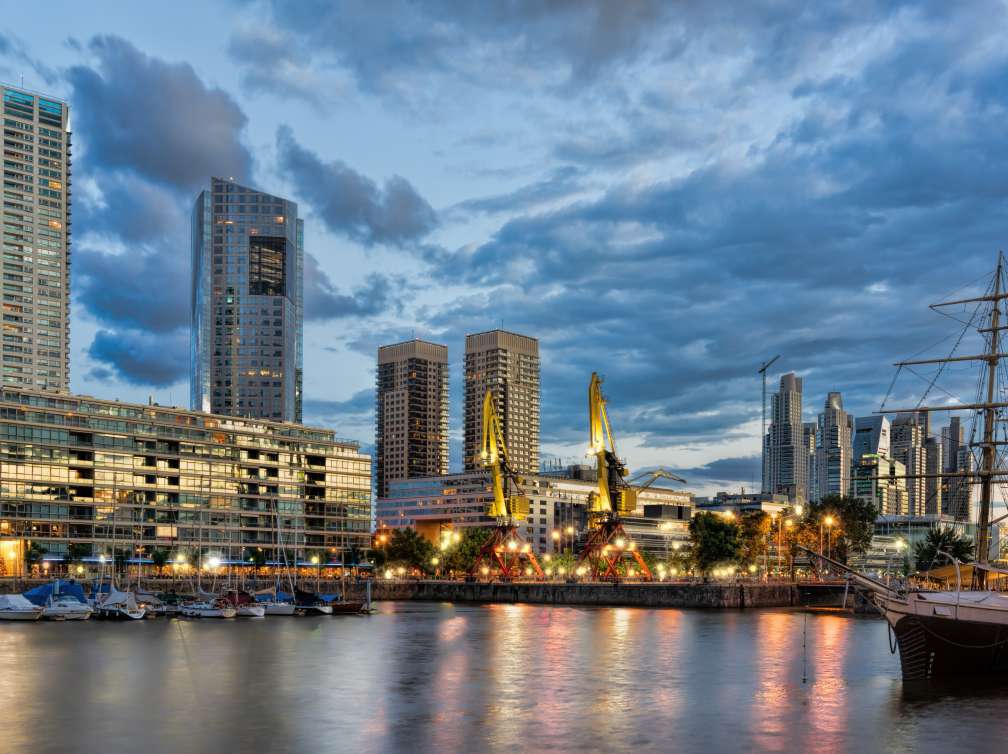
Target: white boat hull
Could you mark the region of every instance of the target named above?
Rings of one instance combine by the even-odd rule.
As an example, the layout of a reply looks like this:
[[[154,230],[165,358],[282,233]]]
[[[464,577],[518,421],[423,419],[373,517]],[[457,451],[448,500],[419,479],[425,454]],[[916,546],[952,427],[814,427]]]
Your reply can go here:
[[[38,620],[42,615],[42,608],[40,607],[35,610],[21,610],[15,609],[9,610],[5,609],[0,611],[0,620],[10,620],[29,621]]]
[[[181,609],[181,614],[186,617],[195,618],[224,619],[236,618],[237,613],[234,607],[202,607],[188,606]]]
[[[58,602],[47,606],[43,609],[42,618],[49,620],[88,620],[93,612],[90,606],[75,601],[71,602]]]
[[[295,605],[291,603],[281,602],[271,603],[265,603],[265,611],[266,615],[275,616],[291,616],[295,615]]]
[[[248,617],[261,618],[266,616],[266,608],[262,605],[240,605],[237,609],[237,617]]]

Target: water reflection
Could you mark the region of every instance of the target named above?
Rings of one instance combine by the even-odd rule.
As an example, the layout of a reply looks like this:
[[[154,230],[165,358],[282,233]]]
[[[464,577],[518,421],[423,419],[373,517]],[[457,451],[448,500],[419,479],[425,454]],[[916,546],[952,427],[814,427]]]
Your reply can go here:
[[[714,752],[718,751],[945,752],[962,739],[975,751],[1000,751],[1004,738],[1008,691],[975,685],[903,688],[882,621],[838,615],[779,611],[716,612],[667,610],[551,608],[526,605],[475,606],[383,603],[379,615],[363,618],[277,619],[230,623],[154,621],[135,624],[0,624],[0,703],[4,712],[3,751],[62,751],[82,750],[163,752],[288,751],[424,752],[538,750]],[[806,639],[807,683],[802,683],[803,633]],[[968,729],[968,739],[950,735]]]

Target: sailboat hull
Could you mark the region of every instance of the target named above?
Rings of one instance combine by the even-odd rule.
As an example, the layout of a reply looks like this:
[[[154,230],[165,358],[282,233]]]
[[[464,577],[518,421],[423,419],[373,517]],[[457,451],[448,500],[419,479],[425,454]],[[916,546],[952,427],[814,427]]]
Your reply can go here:
[[[906,615],[898,619],[893,627],[899,650],[903,680],[910,681],[959,676],[1008,675],[1008,626],[933,616]]]

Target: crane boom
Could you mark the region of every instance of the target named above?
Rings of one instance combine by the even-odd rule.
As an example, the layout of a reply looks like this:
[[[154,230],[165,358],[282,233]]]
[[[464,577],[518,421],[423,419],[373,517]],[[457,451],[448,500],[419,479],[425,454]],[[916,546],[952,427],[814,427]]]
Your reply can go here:
[[[494,497],[487,510],[487,515],[499,519],[509,518],[521,520],[527,517],[529,505],[527,497],[522,494],[520,482],[510,466],[500,419],[497,413],[492,393],[488,388],[484,398],[482,413],[482,429],[481,460],[484,467],[490,471],[492,487]],[[508,496],[505,488],[508,478],[514,484],[519,494]]]
[[[624,480],[628,472],[626,466],[617,456],[613,435],[607,413],[606,402],[601,389],[602,379],[593,371],[589,387],[589,430],[590,452],[596,457],[597,479],[597,489],[589,505],[589,513],[599,514],[633,511],[636,506],[636,496]]]

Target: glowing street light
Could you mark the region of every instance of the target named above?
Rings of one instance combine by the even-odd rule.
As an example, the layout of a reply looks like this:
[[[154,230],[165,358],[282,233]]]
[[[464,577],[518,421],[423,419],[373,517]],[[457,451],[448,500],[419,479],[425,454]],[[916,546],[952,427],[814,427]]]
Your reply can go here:
[[[517,542],[514,540],[509,540],[507,544],[508,549],[512,551],[516,550],[518,546]]]

